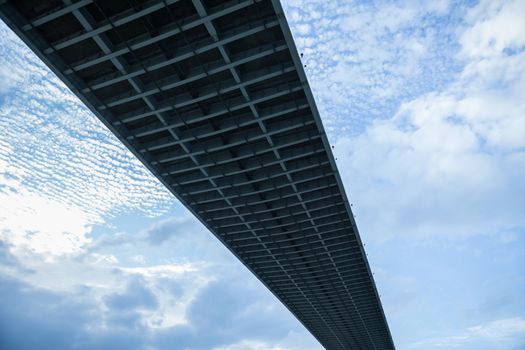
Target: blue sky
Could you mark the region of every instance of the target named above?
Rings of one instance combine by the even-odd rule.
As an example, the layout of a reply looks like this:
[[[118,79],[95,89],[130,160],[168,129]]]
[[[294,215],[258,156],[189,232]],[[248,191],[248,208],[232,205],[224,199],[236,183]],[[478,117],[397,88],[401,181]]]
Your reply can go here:
[[[288,0],[283,3],[326,128],[357,220],[397,349],[525,349],[525,129],[525,1],[424,2]],[[320,349],[319,344],[239,262],[178,203],[11,31],[0,21],[0,349],[255,349]]]

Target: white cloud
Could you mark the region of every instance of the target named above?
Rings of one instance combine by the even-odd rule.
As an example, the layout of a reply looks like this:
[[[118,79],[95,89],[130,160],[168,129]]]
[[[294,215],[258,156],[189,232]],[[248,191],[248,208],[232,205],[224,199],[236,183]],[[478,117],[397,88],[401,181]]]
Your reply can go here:
[[[144,264],[146,263],[146,259],[143,255],[139,254],[140,255],[136,255],[131,258],[131,260],[135,262],[140,264]]]
[[[471,25],[461,36],[460,40],[462,47],[461,53],[467,57],[488,57],[501,54],[505,49],[512,50],[522,50],[525,44],[525,22],[523,19],[525,12],[525,2],[518,0],[512,1],[482,1],[473,11],[472,9],[467,18]]]
[[[114,255],[110,254],[103,254],[93,253],[89,255],[88,259],[92,259],[93,263],[99,265],[97,264],[111,265],[115,265],[119,263],[119,261]]]
[[[0,66],[0,94],[2,94],[7,93],[10,88],[15,84],[18,79],[19,72],[15,71],[16,72],[9,70],[4,66]]]
[[[401,235],[449,235],[506,232],[525,227],[525,220],[522,214],[525,203],[525,187],[522,180],[525,176],[525,51],[510,54],[500,48],[497,54],[488,55],[463,48],[461,52],[468,50],[470,55],[463,70],[447,88],[440,91],[428,93],[402,104],[393,118],[374,122],[363,134],[353,138],[339,138],[335,148],[341,170],[347,183],[351,197],[357,204],[358,220],[367,232],[380,239]],[[485,14],[460,34],[460,38],[472,35],[479,23],[499,23],[507,19],[509,11],[516,11],[514,2],[496,8],[489,16]],[[511,39],[505,38],[505,45],[518,46],[525,40],[525,30]],[[483,36],[496,38],[500,35],[483,29]],[[495,47],[501,47],[497,40],[487,40]],[[491,26],[496,33],[501,29]]]
[[[73,259],[67,256],[57,256],[52,259],[25,252],[21,257],[21,263],[33,272],[21,275],[7,266],[0,266],[0,275],[11,275],[31,286],[51,292],[86,298],[97,305],[103,321],[97,320],[90,326],[99,329],[105,329],[116,326],[111,324],[112,320],[119,315],[119,310],[112,310],[105,305],[108,296],[125,294],[128,285],[138,279],[155,301],[155,306],[144,308],[139,307],[131,311],[137,314],[137,321],[144,327],[150,330],[165,329],[175,326],[188,324],[187,310],[198,295],[206,286],[216,278],[213,270],[201,264],[174,264],[152,265],[145,267],[123,267],[114,255],[93,253],[82,259]]]
[[[45,254],[70,254],[80,252],[85,245],[92,241],[88,236],[90,230],[89,223],[83,211],[56,201],[51,201],[35,195],[24,193],[22,195],[18,194],[10,195],[0,194],[0,202],[10,204],[6,206],[2,204],[0,217],[3,231],[1,237],[4,240],[17,247],[23,247],[34,252]]]
[[[311,29],[309,24],[302,24],[297,27],[297,30],[300,34],[305,35],[309,34]]]
[[[449,12],[463,12],[462,5],[452,5],[447,1],[395,3],[385,1],[371,2],[301,1],[285,1],[284,5],[300,52],[304,53],[303,61],[307,66],[306,71],[312,86],[326,128],[330,137],[338,137],[343,134],[358,134],[374,119],[384,119],[396,109],[401,99],[441,87],[450,77],[454,65],[450,57],[455,48],[449,44],[453,36],[453,28],[457,25]]]
[[[250,339],[243,339],[235,343],[223,346],[213,348],[213,350],[298,350],[319,349],[319,345],[313,337],[304,337],[304,335],[291,330],[283,339],[272,341],[266,341]]]
[[[92,241],[88,236],[91,222],[84,211],[54,198],[47,198],[27,190],[16,178],[16,175],[5,170],[7,166],[6,161],[0,161],[0,239],[9,243],[19,250],[24,249],[37,253],[54,255],[79,253],[85,245]]]
[[[521,346],[525,345],[525,320],[521,316],[512,318],[502,319],[470,327],[461,334],[439,338],[434,338],[420,342],[415,343],[410,346],[412,348],[426,347],[430,346],[440,348],[454,348],[471,343],[478,342],[487,343],[485,342],[496,343],[501,348],[516,346]]]
[[[145,267],[122,267],[118,270],[128,276],[139,276],[146,282],[149,289],[156,299],[158,303],[158,307],[151,309],[141,310],[142,324],[151,329],[166,329],[174,326],[190,324],[187,318],[187,310],[198,295],[207,285],[216,279],[212,272],[204,264],[192,263],[186,263],[182,264],[175,264],[153,265]]]
[[[272,350],[289,350],[289,348],[286,348],[279,345],[273,345],[262,341],[252,340],[244,340],[230,345],[213,348],[215,350]]]
[[[90,233],[91,227],[119,214],[135,211],[150,216],[165,212],[174,199],[171,195],[140,163],[82,104],[4,24],[0,22],[0,77],[4,77],[0,91],[0,208],[2,239],[17,247],[23,246],[35,252],[53,255],[79,253],[91,240]]]
[[[198,268],[193,264],[187,263],[185,264],[177,264],[157,265],[145,267],[125,267],[121,268],[122,271],[127,273],[134,274],[139,274],[147,277],[156,276],[167,277],[179,274],[198,271]]]

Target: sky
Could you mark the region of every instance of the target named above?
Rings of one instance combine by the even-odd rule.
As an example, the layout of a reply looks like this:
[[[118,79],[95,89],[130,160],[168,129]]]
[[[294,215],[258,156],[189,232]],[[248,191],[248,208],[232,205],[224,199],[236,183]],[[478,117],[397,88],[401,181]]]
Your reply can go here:
[[[484,349],[512,350],[525,349],[525,160],[525,1],[413,1],[287,0],[282,2],[290,25],[334,152],[358,225],[397,349]],[[0,349],[122,349],[307,350],[322,347],[255,277],[226,250],[141,164],[3,23],[0,21]]]

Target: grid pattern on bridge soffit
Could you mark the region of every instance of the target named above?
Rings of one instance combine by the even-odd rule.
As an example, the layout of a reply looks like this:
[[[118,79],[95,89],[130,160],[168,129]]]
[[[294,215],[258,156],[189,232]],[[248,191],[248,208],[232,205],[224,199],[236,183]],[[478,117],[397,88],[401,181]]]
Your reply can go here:
[[[0,2],[1,17],[170,190],[281,300],[327,349],[394,349],[393,344],[355,223],[298,55],[279,1],[170,0],[141,2],[137,1],[4,1]]]

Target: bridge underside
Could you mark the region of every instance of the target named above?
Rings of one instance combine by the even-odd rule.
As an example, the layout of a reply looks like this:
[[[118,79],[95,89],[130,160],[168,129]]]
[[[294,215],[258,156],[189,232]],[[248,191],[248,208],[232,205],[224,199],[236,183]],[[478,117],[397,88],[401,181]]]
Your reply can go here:
[[[390,349],[394,347],[360,239],[332,154],[279,1],[170,0],[158,1],[37,1],[4,1],[0,2],[1,17],[158,178],[185,205],[281,300],[327,349]]]

